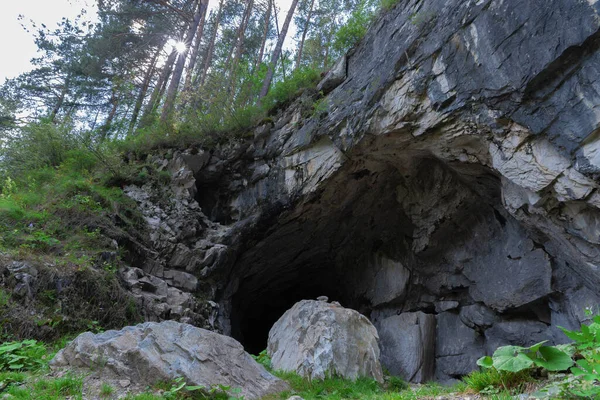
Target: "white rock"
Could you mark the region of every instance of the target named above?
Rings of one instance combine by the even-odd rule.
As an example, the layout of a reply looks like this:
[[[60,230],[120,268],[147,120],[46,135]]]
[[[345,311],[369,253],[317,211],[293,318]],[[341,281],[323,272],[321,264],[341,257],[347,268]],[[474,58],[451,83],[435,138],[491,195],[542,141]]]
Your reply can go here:
[[[377,331],[368,319],[356,311],[316,300],[304,300],[297,303],[278,320],[269,333],[268,352],[274,369],[295,372],[302,376],[312,379],[322,379],[330,375],[335,375],[350,379],[356,379],[360,377],[369,377],[383,383],[382,369],[379,360],[380,354]]]
[[[74,368],[97,369],[102,366],[100,373],[141,384],[151,385],[161,381],[170,381],[181,376],[188,385],[211,387],[223,385],[241,389],[241,395],[250,400],[288,389],[287,384],[269,373],[248,354],[244,350],[241,344],[232,338],[186,324],[170,321],[160,323],[151,322],[134,326],[126,327],[119,331],[112,330],[99,334],[85,333],[80,335],[64,349],[59,352],[51,362],[53,368],[67,367]]]

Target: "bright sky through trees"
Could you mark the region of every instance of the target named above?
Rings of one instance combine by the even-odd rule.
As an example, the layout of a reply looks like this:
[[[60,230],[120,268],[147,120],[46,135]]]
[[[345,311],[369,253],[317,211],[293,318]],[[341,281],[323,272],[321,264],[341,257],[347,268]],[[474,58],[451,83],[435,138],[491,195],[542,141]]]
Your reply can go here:
[[[0,85],[4,82],[5,78],[12,78],[31,69],[30,59],[36,55],[36,48],[32,35],[23,29],[22,24],[29,25],[30,19],[39,24],[44,24],[52,29],[63,17],[72,18],[76,17],[83,7],[88,10],[88,16],[92,17],[95,13],[95,0],[21,0],[17,1],[9,0],[2,3],[2,11],[0,15],[0,35],[3,39],[0,43]],[[291,0],[274,0],[284,14],[290,6]],[[218,0],[211,0],[209,10],[218,6]],[[18,20],[19,14],[24,16],[23,22]],[[293,27],[288,37],[293,37]]]

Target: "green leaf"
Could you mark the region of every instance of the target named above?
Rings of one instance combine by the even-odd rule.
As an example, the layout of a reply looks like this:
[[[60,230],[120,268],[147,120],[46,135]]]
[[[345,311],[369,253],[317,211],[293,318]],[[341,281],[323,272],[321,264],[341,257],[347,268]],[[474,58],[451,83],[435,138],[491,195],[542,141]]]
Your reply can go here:
[[[493,367],[493,361],[492,357],[488,356],[484,356],[477,360],[477,365],[478,365],[484,368],[488,369]]]
[[[544,368],[550,371],[562,371],[566,370],[574,364],[570,356],[564,352],[552,346],[543,346],[538,350],[542,357],[534,360],[535,364]]]
[[[528,349],[533,353],[537,353],[537,352],[542,346],[544,344],[549,341],[547,340],[545,340],[543,341],[533,345],[526,349]]]
[[[597,380],[597,376],[595,374],[591,374],[584,371],[576,367],[572,367],[574,368],[571,368],[571,373],[575,376],[577,376],[584,380],[591,381]]]
[[[15,370],[22,369],[24,366],[24,364],[10,364],[9,367],[9,369]]]
[[[8,352],[11,352],[18,349],[22,347],[22,344],[19,342],[13,342],[11,343],[7,343],[3,345],[0,346],[0,354]]]
[[[519,346],[504,346],[497,349],[493,355],[493,365],[497,370],[501,370],[513,372],[517,372],[529,368],[533,365],[533,360],[524,353],[525,349]]]
[[[581,342],[584,341],[584,336],[582,333],[575,331],[571,331],[563,327],[559,326],[557,327],[562,330],[565,335],[570,339],[577,342]]]
[[[188,391],[196,391],[205,389],[205,386],[200,385],[198,386],[187,386],[184,388]]]

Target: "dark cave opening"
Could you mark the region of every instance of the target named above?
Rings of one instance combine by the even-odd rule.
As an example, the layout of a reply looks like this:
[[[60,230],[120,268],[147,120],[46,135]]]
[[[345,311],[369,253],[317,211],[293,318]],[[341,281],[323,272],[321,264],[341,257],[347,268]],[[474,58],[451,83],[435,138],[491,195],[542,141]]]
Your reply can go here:
[[[327,296],[330,301],[338,301],[343,303],[349,296],[344,291],[344,287],[339,284],[339,278],[332,274],[331,266],[323,266],[300,274],[293,272],[283,276],[283,280],[274,280],[266,283],[259,290],[252,290],[253,282],[248,280],[249,285],[243,284],[240,289],[232,299],[232,336],[241,342],[249,353],[257,354],[266,349],[268,336],[270,329],[279,318],[298,301],[306,299],[316,299],[320,296]]]
[[[474,304],[469,287],[481,266],[506,257],[504,247],[519,247],[508,238],[516,225],[491,205],[498,199],[498,179],[490,179],[485,170],[465,169],[462,174],[433,158],[415,157],[394,165],[380,160],[352,165],[332,179],[326,190],[281,214],[271,226],[254,235],[233,266],[231,282],[223,297],[232,336],[243,344],[248,353],[258,354],[267,347],[268,335],[274,323],[298,301],[325,296],[343,306],[357,310],[375,323],[398,313],[420,311],[430,314],[442,313],[449,304]],[[481,248],[481,239],[500,242],[497,247]]]
[[[254,236],[234,268],[235,285],[231,288],[229,300],[231,335],[242,343],[248,352],[257,354],[267,347],[268,334],[274,323],[298,301],[326,295],[330,301],[336,301],[369,317],[372,305],[365,291],[373,277],[362,275],[371,264],[373,253],[382,252],[399,255],[408,252],[404,237],[410,236],[412,225],[397,202],[395,193],[400,177],[397,170],[378,163],[379,170],[374,171],[363,167],[356,173],[341,175],[339,184],[280,217],[272,227]]]

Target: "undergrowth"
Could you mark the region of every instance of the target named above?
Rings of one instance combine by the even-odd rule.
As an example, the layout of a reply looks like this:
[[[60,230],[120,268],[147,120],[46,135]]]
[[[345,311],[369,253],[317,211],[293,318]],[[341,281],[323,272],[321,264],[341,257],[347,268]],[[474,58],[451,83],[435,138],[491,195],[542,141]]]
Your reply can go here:
[[[275,83],[259,105],[253,104],[232,108],[228,107],[228,99],[223,99],[218,103],[224,106],[203,110],[190,111],[167,125],[161,125],[157,119],[138,130],[136,134],[114,143],[114,149],[119,152],[135,154],[138,158],[142,157],[156,149],[175,148],[183,148],[193,146],[208,148],[242,139],[248,136],[251,128],[263,121],[267,120],[279,110],[287,106],[305,92],[311,90],[316,93],[315,88],[321,77],[321,71],[315,68],[301,67],[293,72],[287,79]]]

